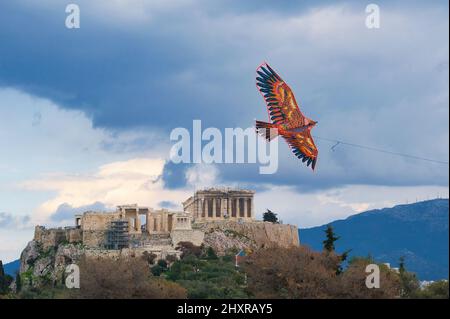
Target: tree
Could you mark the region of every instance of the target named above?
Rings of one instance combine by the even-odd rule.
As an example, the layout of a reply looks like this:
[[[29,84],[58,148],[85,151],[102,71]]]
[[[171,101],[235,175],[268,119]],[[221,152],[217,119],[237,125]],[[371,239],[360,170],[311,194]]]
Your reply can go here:
[[[402,255],[399,259],[399,274],[401,285],[401,297],[404,298],[414,298],[416,294],[420,287],[418,278],[417,278],[415,274],[407,271],[405,264],[405,259]]]
[[[325,231],[326,235],[326,239],[323,242],[323,248],[324,252],[329,253],[335,253],[335,247],[334,243],[341,237],[335,235],[333,228],[331,225],[327,225],[327,227]],[[336,274],[338,275],[342,273],[343,271],[342,263],[346,261],[351,250],[351,249],[344,251],[341,255],[336,255],[340,258],[340,262],[336,270]]]
[[[332,226],[331,225],[327,225],[327,227],[325,231],[326,235],[326,240],[323,241],[323,247],[325,251],[330,252],[334,252],[335,250],[335,248],[334,243],[341,237],[336,237]]]
[[[2,294],[6,293],[6,281],[4,269],[2,261],[0,259],[0,294]]]
[[[415,298],[428,299],[449,299],[449,284],[448,280],[439,280],[441,281],[436,281],[431,283],[427,285],[422,289],[417,291],[414,296]]]
[[[7,275],[4,271],[4,269],[2,261],[0,259],[0,294],[6,294],[9,290],[9,286],[11,283],[13,278],[9,275]]]
[[[157,276],[157,277],[161,275],[164,271],[163,267],[161,267],[161,266],[157,264],[152,267],[151,268],[151,272],[153,276]]]
[[[263,221],[267,222],[278,223],[278,219],[277,214],[268,209],[267,209],[265,213],[263,213]]]
[[[184,242],[179,242],[176,248],[177,250],[181,250],[182,254],[181,252],[180,258],[182,259],[190,255],[192,255],[198,258],[199,257],[202,255],[202,250],[200,246],[197,246],[192,243],[193,242],[182,241]]]
[[[309,298],[329,298],[328,290],[327,286],[333,281],[336,276],[335,272],[339,259],[331,254],[326,255],[313,251],[307,247],[301,246],[300,247],[282,248],[281,247],[260,249],[248,256],[242,265],[242,268],[247,275],[247,288],[250,294],[256,298],[286,298],[290,299]]]
[[[168,265],[172,265],[174,262],[178,260],[177,256],[173,254],[168,254],[165,259]]]
[[[154,262],[157,256],[156,254],[147,252],[148,251],[144,251],[142,255],[142,259],[146,261],[149,265],[152,265]]]
[[[120,258],[117,260],[110,258],[93,258],[85,257],[79,262],[80,270],[80,289],[73,292],[73,297],[92,299],[117,299],[142,298],[147,299],[160,298],[164,299],[177,298],[186,298],[186,290],[178,284],[174,283],[152,276],[148,267],[148,263],[141,258]]]
[[[16,292],[19,293],[21,291],[22,287],[21,277],[19,272],[17,270],[15,280],[16,288]]]
[[[405,264],[405,257],[403,256],[402,255],[399,259],[399,272],[400,274],[405,272],[406,271]]]
[[[367,275],[366,270],[367,265],[376,263],[370,258],[365,258],[357,257],[350,260],[348,268],[340,274],[329,288],[333,298],[349,298],[353,299],[358,298],[366,299],[387,298],[399,298],[401,290],[401,285],[398,274],[383,264],[377,264],[380,270],[380,288],[367,289],[366,282]]]
[[[218,257],[216,253],[212,247],[210,246],[209,246],[206,251],[206,259],[215,260],[213,259],[218,259]]]
[[[380,275],[383,285],[378,289],[368,289],[365,285],[366,274],[365,269],[368,261],[361,259],[352,261],[348,269],[337,275],[336,270],[341,261],[341,257],[333,252],[315,252],[304,246],[287,248],[271,248],[261,249],[248,256],[242,267],[247,275],[247,288],[252,297],[261,298],[286,298],[290,299],[313,298],[395,298],[399,296],[400,286],[398,275],[386,267],[381,267]]]

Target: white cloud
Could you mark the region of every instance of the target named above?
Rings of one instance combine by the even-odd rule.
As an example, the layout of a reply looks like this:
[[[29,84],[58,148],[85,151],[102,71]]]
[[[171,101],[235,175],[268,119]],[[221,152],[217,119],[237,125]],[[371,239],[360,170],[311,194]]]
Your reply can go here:
[[[95,169],[105,163],[123,160],[139,156],[165,156],[166,148],[163,137],[151,130],[143,131],[136,130],[116,133],[93,127],[91,119],[80,111],[64,110],[46,99],[38,98],[14,89],[0,88],[0,117],[2,121],[0,128],[0,148],[2,152],[0,158],[0,196],[1,210],[19,212],[23,214],[30,212],[42,198],[30,194],[17,189],[17,185],[22,181],[31,179],[50,174],[77,174]],[[114,167],[105,166],[105,174]],[[135,145],[136,141],[144,141],[142,145]],[[148,148],[149,142],[145,141],[151,141],[152,148]]]
[[[63,175],[49,176],[43,179],[24,182],[22,185],[26,190],[44,191],[48,190],[55,191],[56,195],[39,206],[33,218],[34,223],[48,223],[50,217],[63,202],[74,207],[86,206],[95,202],[100,202],[111,208],[121,204],[137,204],[156,208],[162,200],[180,204],[178,209],[182,209],[181,204],[190,194],[190,190],[166,190],[160,177],[163,171],[164,159],[138,158],[124,161],[110,163],[102,166],[95,172],[91,174],[75,175]]]
[[[319,192],[302,194],[293,187],[283,186],[273,186],[268,190],[255,194],[255,207],[260,219],[264,210],[269,209],[279,214],[279,218],[286,223],[291,223],[296,225],[300,228],[306,228],[320,225],[368,210],[389,207],[399,204],[411,203],[438,197],[449,198],[449,187],[420,186],[402,187],[395,187],[364,185],[352,185]]]
[[[186,172],[186,179],[187,185],[196,189],[208,187],[212,187],[217,185],[219,181],[219,171],[217,167],[213,164],[196,164],[188,169]]]

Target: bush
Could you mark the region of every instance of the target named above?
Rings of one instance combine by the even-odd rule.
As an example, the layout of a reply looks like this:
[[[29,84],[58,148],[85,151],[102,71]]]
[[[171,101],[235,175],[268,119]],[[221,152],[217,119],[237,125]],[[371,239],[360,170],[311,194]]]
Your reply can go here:
[[[383,284],[380,289],[368,289],[365,284],[367,260],[361,259],[353,261],[346,270],[341,273],[336,272],[341,261],[341,256],[328,252],[321,253],[312,251],[305,246],[288,248],[268,248],[257,251],[248,257],[243,264],[243,268],[248,276],[248,293],[257,298],[285,298],[289,299],[310,298],[394,298],[400,296],[400,283],[398,275],[385,267],[381,269],[381,280]]]
[[[197,246],[190,242],[179,242],[176,249],[181,251],[181,255],[180,258],[182,259],[186,257],[191,255],[198,258],[199,257],[202,255],[202,248],[199,246]]]
[[[147,252],[148,251],[144,251],[142,255],[142,259],[146,261],[149,265],[152,265],[154,262],[157,256],[156,254]]]
[[[235,269],[233,260],[220,258],[212,259],[199,259],[191,254],[183,259],[175,262],[165,274],[167,279],[174,281],[187,289],[188,293],[188,298],[247,298],[249,297],[245,290],[245,274]]]
[[[186,290],[178,285],[155,277],[151,274],[147,263],[142,259],[131,258],[115,260],[107,258],[100,259],[88,258],[83,258],[80,263],[80,288],[76,297],[92,299],[113,299],[144,298],[148,299],[155,298],[186,298]]]
[[[417,291],[414,295],[415,298],[428,299],[448,299],[449,297],[449,282],[446,280],[442,280],[434,282],[433,282],[429,284],[422,289]]]

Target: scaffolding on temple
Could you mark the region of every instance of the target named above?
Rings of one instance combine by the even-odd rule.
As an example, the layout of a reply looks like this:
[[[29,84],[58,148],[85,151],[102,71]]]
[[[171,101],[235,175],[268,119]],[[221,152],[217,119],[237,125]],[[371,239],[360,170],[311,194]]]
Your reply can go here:
[[[106,247],[108,249],[121,249],[129,247],[129,232],[128,234],[129,222],[126,220],[121,219],[119,220],[112,220],[108,232]]]

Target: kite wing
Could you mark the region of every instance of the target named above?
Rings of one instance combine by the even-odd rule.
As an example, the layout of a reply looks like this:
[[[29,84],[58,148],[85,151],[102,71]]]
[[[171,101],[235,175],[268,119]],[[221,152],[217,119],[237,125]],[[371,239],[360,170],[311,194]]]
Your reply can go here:
[[[302,162],[306,162],[307,166],[311,165],[313,171],[315,168],[318,154],[318,150],[311,136],[310,129],[306,129],[305,131],[291,134],[287,135],[283,135],[283,136],[291,148],[293,152],[298,158],[302,160]]]
[[[270,118],[273,124],[286,124],[288,129],[291,128],[300,127],[308,124],[311,120],[304,116],[301,112],[291,89],[271,67],[266,62],[257,68],[256,84],[260,92],[264,97],[268,110]]]

